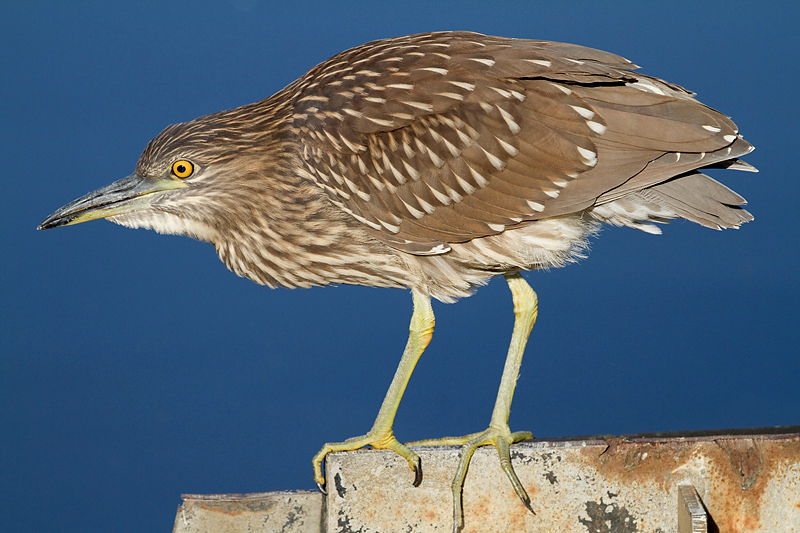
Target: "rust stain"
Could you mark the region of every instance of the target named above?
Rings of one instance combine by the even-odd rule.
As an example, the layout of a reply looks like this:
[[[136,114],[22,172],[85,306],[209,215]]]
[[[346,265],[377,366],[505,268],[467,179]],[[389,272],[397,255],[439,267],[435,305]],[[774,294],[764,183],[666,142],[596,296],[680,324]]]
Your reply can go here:
[[[741,486],[742,490],[752,490],[754,487],[763,468],[762,452],[758,443],[755,439],[730,439],[729,438],[716,440],[717,445],[726,453],[732,467],[741,479]]]
[[[621,487],[630,488],[647,481],[654,482],[663,490],[671,490],[679,479],[671,475],[693,459],[700,461],[710,472],[702,477],[708,480],[704,502],[721,533],[745,533],[761,529],[761,511],[765,501],[765,492],[773,476],[785,475],[786,469],[800,461],[800,434],[778,436],[764,435],[742,436],[738,435],[673,439],[649,438],[608,438],[605,447],[598,445],[585,447],[579,455],[581,462],[598,472],[604,479]],[[793,506],[800,508],[800,501]]]
[[[717,446],[708,448],[706,452],[713,460],[714,473],[711,477],[720,480],[713,485],[707,503],[710,514],[718,520],[721,532],[745,532],[759,529],[761,522],[761,511],[765,501],[765,491],[772,477],[783,474],[790,465],[797,463],[800,459],[800,437],[796,435],[784,438],[754,437],[750,439],[731,437],[714,439]]]
[[[218,505],[196,504],[195,506],[203,511],[207,511],[215,513],[223,514],[229,516],[238,516],[243,514],[248,511],[233,509],[227,509]]]
[[[275,505],[269,502],[258,500],[218,501],[214,502],[210,501],[205,501],[201,502],[188,500],[183,505],[197,508],[201,510],[234,517],[250,513],[254,513],[269,512]]]
[[[593,462],[591,459],[586,463],[600,470],[605,478],[626,485],[639,480],[654,480],[662,490],[668,490],[670,483],[670,473],[688,461],[692,454],[696,452],[696,443],[683,441],[663,441],[659,442],[614,438],[607,441],[608,445]]]

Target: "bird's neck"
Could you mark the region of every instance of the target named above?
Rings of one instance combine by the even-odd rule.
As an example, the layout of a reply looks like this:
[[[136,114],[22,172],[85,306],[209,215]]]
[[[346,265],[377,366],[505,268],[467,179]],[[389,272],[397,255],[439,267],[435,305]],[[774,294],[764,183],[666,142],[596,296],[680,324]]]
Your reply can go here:
[[[400,288],[404,283],[395,279],[377,279],[386,275],[380,271],[404,273],[403,267],[398,259],[378,254],[386,264],[379,265],[365,264],[363,259],[384,246],[366,233],[360,224],[335,207],[319,188],[303,177],[289,172],[298,164],[287,160],[293,157],[287,150],[282,165],[280,157],[271,177],[265,174],[253,176],[251,186],[262,188],[240,198],[236,211],[239,220],[220,229],[212,241],[221,259],[230,270],[257,283],[273,287],[307,287],[334,284],[365,284]]]

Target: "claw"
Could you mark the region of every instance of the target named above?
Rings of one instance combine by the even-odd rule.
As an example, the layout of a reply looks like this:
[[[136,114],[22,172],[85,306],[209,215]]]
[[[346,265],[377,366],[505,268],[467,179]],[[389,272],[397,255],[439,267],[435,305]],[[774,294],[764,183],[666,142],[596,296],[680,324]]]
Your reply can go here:
[[[326,490],[325,485],[317,482],[316,485],[318,489],[322,494],[327,495],[327,491]]]
[[[511,483],[517,495],[525,506],[534,514],[535,514],[530,504],[530,498],[513,468],[511,461],[509,445],[509,441],[502,438],[494,438],[494,444],[500,458],[500,465]],[[511,435],[511,442],[515,442],[514,437],[521,439],[527,436],[527,432],[518,432]]]
[[[415,487],[419,487],[421,484],[423,479],[423,475],[421,463],[421,457],[418,462],[413,468],[415,475],[415,477],[412,485]]]
[[[530,498],[527,499],[529,500],[523,500],[523,503],[528,510],[533,514],[536,515],[536,514],[532,507],[530,502]]]

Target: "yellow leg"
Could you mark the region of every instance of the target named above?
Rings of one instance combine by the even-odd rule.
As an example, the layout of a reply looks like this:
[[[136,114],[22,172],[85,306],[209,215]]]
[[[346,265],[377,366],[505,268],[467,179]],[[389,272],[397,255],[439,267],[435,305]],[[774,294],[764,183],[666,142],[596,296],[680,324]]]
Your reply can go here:
[[[398,407],[411,375],[420,356],[431,340],[434,324],[434,316],[429,297],[416,291],[412,293],[414,307],[411,320],[409,338],[400,362],[371,430],[365,435],[352,438],[340,443],[326,443],[313,459],[314,477],[318,486],[324,493],[325,479],[322,472],[322,463],[327,453],[355,450],[368,445],[378,449],[392,449],[405,459],[415,474],[414,486],[418,486],[422,480],[422,474],[419,456],[395,438],[392,427]]]
[[[491,444],[497,449],[501,466],[509,479],[517,495],[531,512],[530,499],[512,467],[509,448],[511,444],[533,437],[530,432],[511,432],[508,423],[513,395],[523,355],[527,341],[537,316],[537,295],[520,275],[516,273],[505,275],[512,293],[514,305],[515,321],[511,340],[496,401],[488,429],[484,431],[461,437],[454,437],[412,442],[407,445],[463,445],[460,461],[452,483],[454,533],[463,527],[462,489],[471,458],[478,447]]]

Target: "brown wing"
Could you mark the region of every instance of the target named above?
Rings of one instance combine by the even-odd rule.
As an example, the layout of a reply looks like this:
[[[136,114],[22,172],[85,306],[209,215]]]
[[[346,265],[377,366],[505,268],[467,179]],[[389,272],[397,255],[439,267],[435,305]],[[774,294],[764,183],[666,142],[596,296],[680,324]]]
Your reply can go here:
[[[464,242],[538,219],[572,213],[664,181],[685,172],[746,153],[752,147],[738,137],[736,126],[726,117],[692,99],[692,94],[677,86],[630,72],[634,64],[616,55],[574,45],[500,38],[462,32],[419,35],[375,42],[341,53],[309,72],[298,84],[294,105],[293,127],[303,141],[300,155],[306,164],[302,172],[324,189],[333,202],[372,229],[376,236],[394,247],[416,254],[444,253],[448,243]]]

